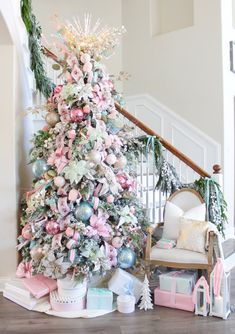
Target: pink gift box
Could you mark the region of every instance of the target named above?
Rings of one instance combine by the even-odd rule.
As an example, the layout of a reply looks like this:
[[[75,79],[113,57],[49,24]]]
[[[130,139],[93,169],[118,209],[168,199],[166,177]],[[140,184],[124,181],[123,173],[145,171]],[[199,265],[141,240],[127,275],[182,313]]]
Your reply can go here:
[[[34,297],[38,299],[48,294],[57,288],[57,284],[56,280],[46,277],[41,274],[39,274],[29,278],[27,278],[23,279],[23,283],[24,285],[30,292]]]
[[[192,299],[192,295],[188,295],[184,294],[165,291],[160,290],[160,288],[156,288],[154,291],[154,304],[157,305],[162,306],[179,309],[193,312],[194,310],[194,304]]]

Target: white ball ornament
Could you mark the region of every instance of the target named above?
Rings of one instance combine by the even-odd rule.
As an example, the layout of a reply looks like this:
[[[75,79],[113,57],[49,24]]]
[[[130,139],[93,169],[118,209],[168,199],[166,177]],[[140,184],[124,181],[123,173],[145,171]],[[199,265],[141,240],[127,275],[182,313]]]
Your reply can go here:
[[[108,154],[105,160],[109,165],[112,165],[116,163],[117,159],[115,155],[111,153],[112,154]]]
[[[95,163],[95,164],[99,164],[101,162],[102,156],[101,158],[101,153],[99,151],[95,150],[91,150],[88,155],[88,160],[89,160]]]
[[[47,123],[49,125],[53,127],[57,124],[60,120],[59,114],[54,111],[52,111],[46,114],[48,115],[45,116],[45,120]]]
[[[114,166],[116,168],[117,168],[121,169],[125,167],[127,163],[127,160],[125,156],[120,156],[122,157],[118,158]]]
[[[65,181],[64,177],[60,176],[58,176],[54,178],[54,183],[56,187],[60,188],[64,186],[65,185]]]

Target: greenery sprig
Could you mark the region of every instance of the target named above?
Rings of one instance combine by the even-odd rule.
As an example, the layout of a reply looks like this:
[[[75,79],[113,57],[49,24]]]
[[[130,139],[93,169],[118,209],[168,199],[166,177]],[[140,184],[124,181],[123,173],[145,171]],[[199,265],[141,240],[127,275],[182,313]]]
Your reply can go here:
[[[45,98],[49,97],[53,89],[54,85],[51,80],[47,76],[45,70],[42,56],[41,35],[41,27],[32,11],[32,5],[31,0],[21,0],[21,13],[22,19],[25,25],[28,35],[28,45],[30,52],[31,58],[31,62],[30,66],[32,71],[33,71],[36,83],[36,88],[42,93]]]

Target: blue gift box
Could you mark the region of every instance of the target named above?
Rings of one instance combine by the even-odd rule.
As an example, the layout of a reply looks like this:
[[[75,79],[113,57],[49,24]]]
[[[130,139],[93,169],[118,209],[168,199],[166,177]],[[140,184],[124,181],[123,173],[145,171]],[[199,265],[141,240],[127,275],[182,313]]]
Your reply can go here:
[[[87,309],[90,310],[95,310],[93,309],[100,310],[112,310],[113,308],[113,294],[110,290],[103,288],[89,288],[87,294]]]

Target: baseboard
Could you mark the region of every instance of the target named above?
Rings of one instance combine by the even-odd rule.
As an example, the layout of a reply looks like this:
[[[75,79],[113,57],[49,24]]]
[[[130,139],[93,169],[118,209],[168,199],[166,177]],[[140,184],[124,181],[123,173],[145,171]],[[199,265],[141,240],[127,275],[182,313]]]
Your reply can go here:
[[[6,276],[0,276],[0,292],[3,292],[4,286],[6,282],[10,280],[10,277]]]

